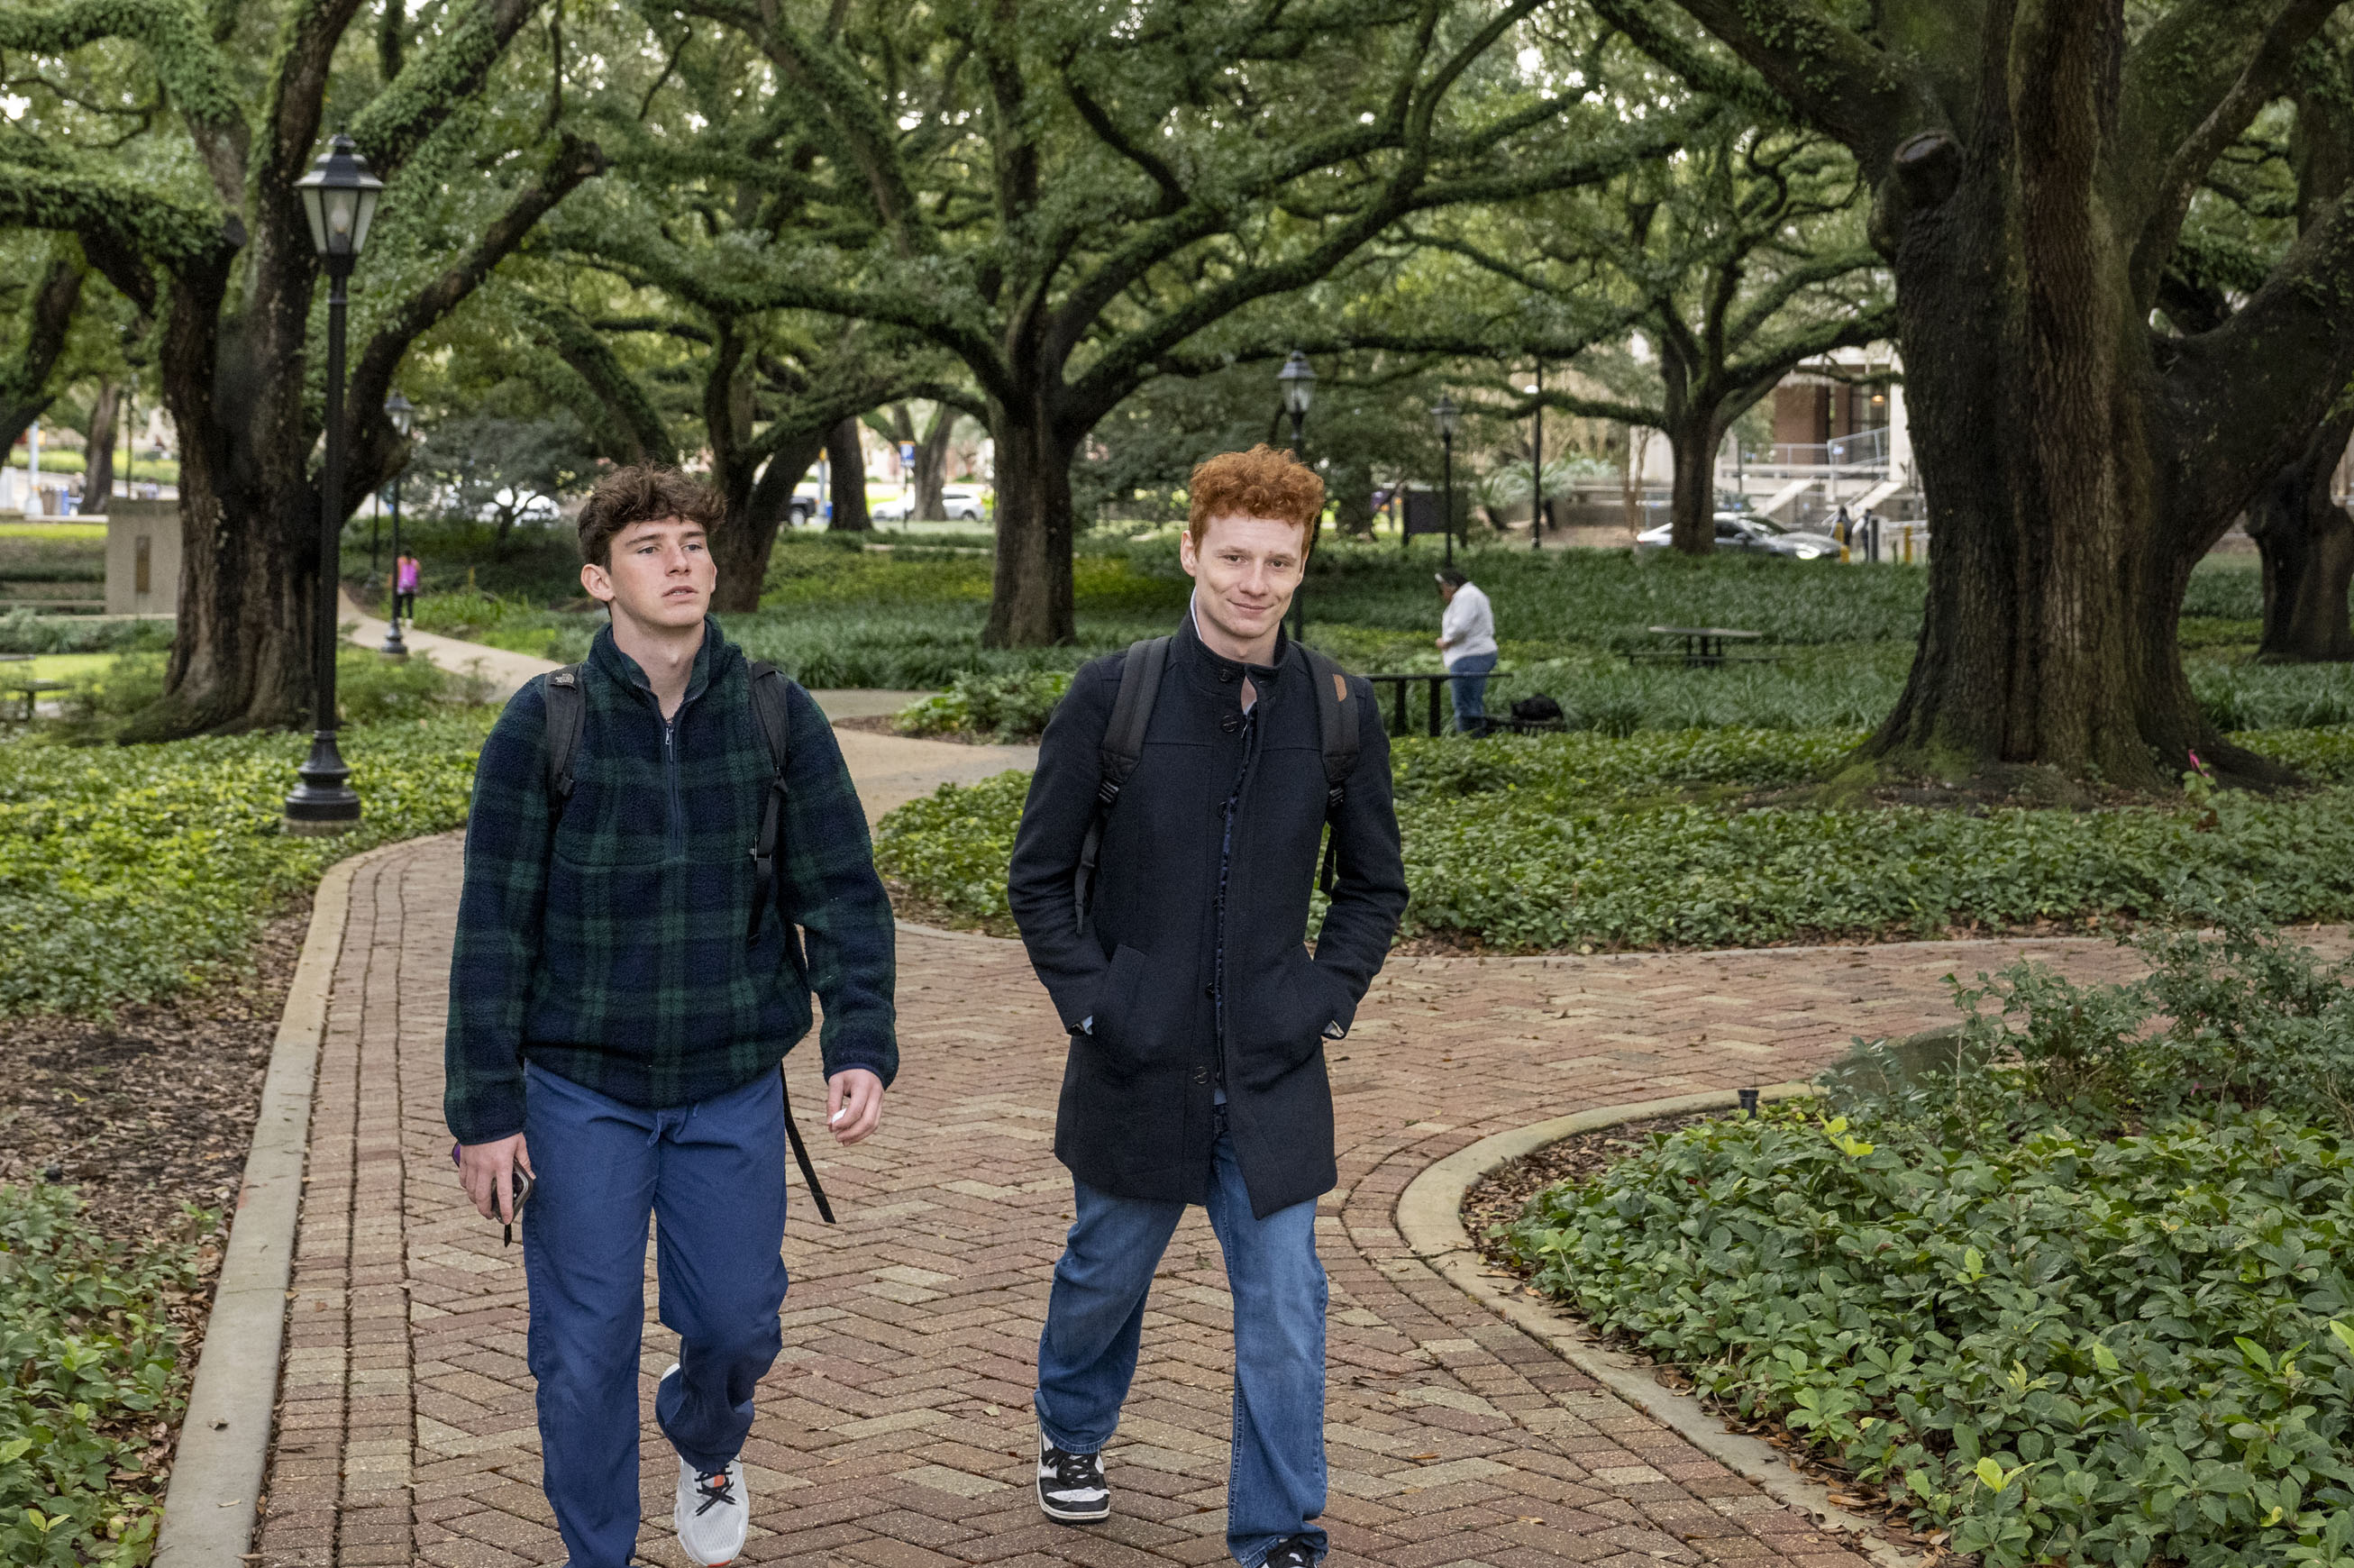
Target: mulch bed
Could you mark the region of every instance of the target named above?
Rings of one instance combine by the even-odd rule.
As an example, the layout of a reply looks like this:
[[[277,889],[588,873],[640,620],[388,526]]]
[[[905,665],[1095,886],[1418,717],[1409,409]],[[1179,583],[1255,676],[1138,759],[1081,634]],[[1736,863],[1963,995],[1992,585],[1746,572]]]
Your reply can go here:
[[[1652,1139],[1727,1113],[1709,1111],[1630,1122],[1572,1136],[1500,1166],[1475,1183],[1465,1194],[1460,1215],[1474,1245],[1490,1266],[1524,1282],[1527,1271],[1487,1234],[1490,1226],[1511,1223],[1543,1189],[1564,1181],[1593,1181],[1611,1165],[1645,1147]],[[1744,1420],[1727,1408],[1704,1401],[1728,1429],[1768,1442],[1799,1472],[1828,1487],[1838,1505],[1877,1521],[1882,1539],[1904,1551],[1921,1554],[1930,1563],[1970,1563],[1976,1560],[1942,1552],[1943,1533],[1926,1538],[1913,1531],[1902,1510],[1892,1509],[1883,1492],[1862,1484],[1815,1453],[1804,1441],[1773,1420]],[[1692,1393],[1695,1384],[1682,1370],[1670,1363],[1652,1362],[1653,1376],[1661,1385],[1680,1393]],[[1609,1340],[1616,1350],[1649,1361],[1648,1352],[1614,1335]],[[1575,1308],[1553,1301],[1553,1310],[1575,1318]]]
[[[265,926],[247,972],[223,977],[165,1002],[126,1008],[105,1022],[37,1016],[5,1022],[9,1049],[0,1055],[0,1182],[59,1181],[78,1189],[90,1227],[134,1245],[168,1240],[196,1240],[200,1280],[196,1291],[166,1299],[166,1314],[182,1333],[181,1374],[193,1375],[237,1199],[276,1028],[309,921],[306,901]],[[154,1421],[137,1490],[160,1496],[168,1479],[177,1436],[176,1422]],[[190,1208],[208,1212],[209,1221],[191,1217]]]

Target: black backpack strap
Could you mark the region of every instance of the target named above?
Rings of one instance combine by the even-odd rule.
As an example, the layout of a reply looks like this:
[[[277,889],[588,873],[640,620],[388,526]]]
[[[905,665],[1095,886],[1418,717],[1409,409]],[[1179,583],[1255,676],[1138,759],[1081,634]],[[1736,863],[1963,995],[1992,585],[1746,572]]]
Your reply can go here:
[[[1124,661],[1119,685],[1100,746],[1101,773],[1096,809],[1084,839],[1074,881],[1075,907],[1080,929],[1087,927],[1091,908],[1104,828],[1124,786],[1139,764],[1172,638],[1167,635],[1133,642]]]
[[[546,786],[552,816],[560,814],[574,789],[576,780],[571,767],[585,724],[585,694],[580,686],[581,665],[573,663],[548,673],[540,679],[545,707]]]
[[[791,1152],[803,1176],[822,1221],[829,1225],[836,1223],[834,1214],[816,1174],[813,1164],[791,1111],[783,1064],[779,1062],[780,1097],[788,1139]]]
[[[758,836],[752,850],[757,882],[747,944],[756,940],[768,911],[780,894],[775,862],[780,846],[789,762],[790,721],[787,679],[773,663],[756,660],[748,664],[752,710],[772,765],[770,785],[764,797]],[[823,1224],[837,1223],[791,1109],[784,1064],[779,1066],[780,1100],[789,1145]],[[800,950],[796,933],[789,927],[786,935],[789,955],[799,968]]]
[[[771,782],[764,799],[758,837],[750,853],[755,865],[755,893],[747,945],[757,939],[767,912],[779,895],[776,862],[780,842],[790,751],[790,717],[786,679],[773,663],[753,661],[748,667],[752,709],[772,763]]]
[[[1320,722],[1320,747],[1327,786],[1326,818],[1329,829],[1336,821],[1345,800],[1346,781],[1356,767],[1361,748],[1361,730],[1358,715],[1351,706],[1346,673],[1329,657],[1302,646],[1310,672]],[[1329,898],[1336,879],[1336,832],[1328,836],[1318,884]]]

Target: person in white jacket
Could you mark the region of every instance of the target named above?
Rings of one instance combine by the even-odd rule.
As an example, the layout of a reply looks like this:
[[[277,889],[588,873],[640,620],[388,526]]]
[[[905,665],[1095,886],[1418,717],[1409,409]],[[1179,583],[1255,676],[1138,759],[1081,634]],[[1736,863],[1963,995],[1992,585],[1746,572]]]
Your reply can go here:
[[[1496,665],[1498,655],[1490,601],[1463,573],[1451,567],[1436,574],[1444,609],[1440,634],[1437,641],[1450,677],[1456,731],[1472,734],[1485,734],[1484,697],[1487,677]]]

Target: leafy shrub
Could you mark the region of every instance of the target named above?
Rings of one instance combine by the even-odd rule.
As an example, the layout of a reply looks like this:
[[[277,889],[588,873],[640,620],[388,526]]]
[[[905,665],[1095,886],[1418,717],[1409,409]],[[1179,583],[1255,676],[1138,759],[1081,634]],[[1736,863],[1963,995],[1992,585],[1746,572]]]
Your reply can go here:
[[[977,924],[997,926],[1011,919],[1006,895],[1006,870],[1030,775],[1015,769],[968,787],[946,783],[937,792],[893,810],[877,826],[875,837],[876,863],[882,874],[944,911]]]
[[[341,744],[365,809],[357,829],[337,838],[288,837],[281,829],[282,802],[309,740],[288,733],[209,737],[164,745],[96,748],[22,737],[0,744],[0,1015],[35,1012],[99,1014],[122,1002],[148,1000],[178,990],[205,969],[244,954],[259,923],[277,902],[308,888],[329,863],[377,843],[446,830],[464,821],[475,758],[494,714],[484,708],[441,710],[421,719],[351,726]]]
[[[1498,1234],[1546,1292],[1691,1372],[1702,1389],[1747,1414],[1774,1415],[1996,1568],[2047,1560],[2106,1563],[2342,1563],[2354,1559],[2354,1150],[2345,1140],[2347,1107],[2300,1080],[2332,1077],[2342,1094],[2354,1042],[2346,974],[2239,922],[2221,941],[2178,934],[2151,940],[2154,975],[2131,986],[2075,988],[2025,965],[1958,997],[1968,1014],[1952,1067],[1824,1116],[1788,1105],[1663,1136],[1593,1182],[1549,1189]]]
[[[180,1334],[165,1320],[169,1304],[196,1288],[194,1245],[159,1238],[133,1252],[78,1223],[79,1202],[65,1188],[0,1186],[0,1361],[10,1372],[0,1383],[0,1563],[60,1568],[99,1563],[132,1568],[151,1556],[162,1505],[152,1480],[121,1480],[146,1469],[153,1425],[175,1417],[185,1404],[187,1372],[179,1363]],[[214,1216],[198,1214],[196,1227],[209,1231]]]
[[[40,654],[97,652],[146,649],[160,650],[169,645],[174,633],[171,621],[164,620],[122,620],[80,616],[41,615],[21,607],[0,614],[0,652]]]
[[[487,684],[478,678],[442,671],[426,659],[387,660],[369,651],[347,646],[338,649],[336,708],[343,723],[358,724],[419,718],[448,707],[483,702]],[[60,703],[65,717],[56,732],[60,738],[85,742],[110,738],[123,720],[159,701],[164,689],[165,658],[160,652],[121,654],[104,668],[73,680]]]
[[[959,674],[944,691],[913,703],[898,714],[895,724],[901,732],[912,735],[954,734],[985,737],[1001,742],[1036,740],[1070,684],[1069,672],[1045,671],[1001,676]]]
[[[469,588],[419,594],[413,623],[417,630],[562,662],[576,662],[585,658],[590,642],[604,621],[599,614],[548,609],[523,599]]]
[[[2152,965],[2148,977],[2126,985],[2078,986],[2041,965],[2025,961],[1955,991],[1964,1023],[1928,1057],[1907,1070],[1889,1071],[1885,1045],[1861,1053],[1824,1079],[1845,1109],[1877,1120],[1893,1117],[1929,1128],[1951,1145],[2002,1139],[2055,1118],[2090,1136],[2179,1116],[2270,1108],[2300,1122],[2354,1132],[2354,964],[2329,965],[2237,904],[2210,911],[2188,911],[2211,931],[2160,927],[2134,939]]]

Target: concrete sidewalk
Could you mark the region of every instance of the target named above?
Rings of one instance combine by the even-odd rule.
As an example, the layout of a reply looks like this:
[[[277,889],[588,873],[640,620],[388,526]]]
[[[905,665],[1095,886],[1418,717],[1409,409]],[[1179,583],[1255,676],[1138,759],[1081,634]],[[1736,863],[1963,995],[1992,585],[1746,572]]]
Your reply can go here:
[[[1485,1135],[1588,1107],[1804,1076],[1845,1050],[1853,1033],[1912,1033],[1950,1016],[1942,977],[2004,964],[2020,946],[1983,943],[1511,960],[1395,959],[1332,1054],[1342,1185],[1320,1204],[1320,1241],[1331,1278],[1330,1527],[1340,1563],[1403,1568],[1543,1568],[1740,1562],[1860,1568],[1863,1560],[1459,1292],[1408,1248],[1394,1219],[1399,1194],[1420,1171]],[[746,1458],[757,1510],[747,1561],[896,1568],[1196,1565],[1222,1561],[1232,1308],[1215,1243],[1197,1213],[1181,1229],[1158,1277],[1138,1382],[1108,1463],[1120,1499],[1113,1522],[1084,1531],[1043,1521],[1030,1494],[1034,1350],[1071,1192],[1050,1150],[1064,1042],[1017,944],[903,927],[899,1001],[905,1065],[881,1133],[854,1150],[817,1150],[841,1227],[798,1210],[789,1234],[784,1355],[767,1381]],[[373,858],[356,874],[322,1056],[268,1514],[258,1546],[265,1568],[525,1568],[563,1560],[540,1490],[521,1255],[461,1201],[441,1117],[441,1039],[460,847],[453,834]],[[649,1421],[642,1473],[643,1562],[684,1568],[668,1524],[675,1465]],[[2091,941],[2033,947],[2082,980],[2123,974],[2131,956]],[[674,1342],[649,1314],[639,1378],[647,1396]],[[812,1047],[789,1059],[803,1114],[823,1093]]]

